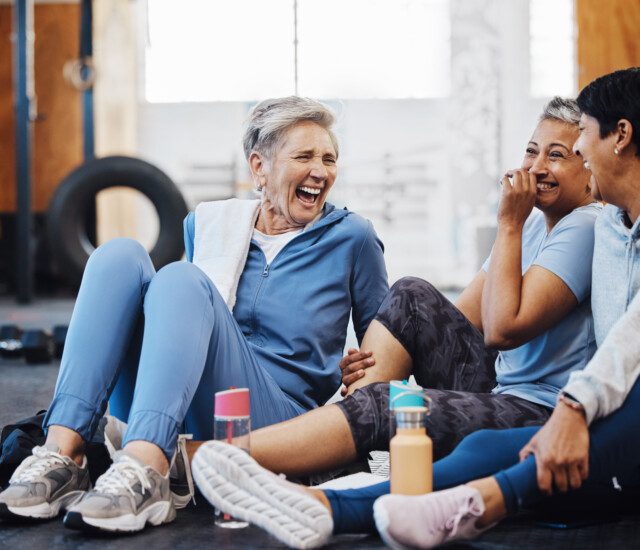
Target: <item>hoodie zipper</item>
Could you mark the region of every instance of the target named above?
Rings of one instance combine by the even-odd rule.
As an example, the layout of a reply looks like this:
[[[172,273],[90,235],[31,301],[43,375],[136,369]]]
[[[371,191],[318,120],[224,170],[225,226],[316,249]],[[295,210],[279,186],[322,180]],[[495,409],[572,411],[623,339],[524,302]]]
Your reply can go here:
[[[344,217],[342,216],[336,220],[334,220],[329,224],[316,225],[309,229],[309,233],[304,231],[297,235],[286,244],[276,255],[272,260],[270,264],[266,262],[266,257],[260,247],[256,244],[257,248],[263,256],[265,262],[255,294],[251,310],[251,334],[255,333],[257,328],[257,319],[256,312],[258,299],[260,295],[264,280],[269,277],[270,270],[274,263],[280,256],[286,252],[290,245],[302,236],[306,235],[315,230],[331,225]],[[318,223],[322,221],[321,218]]]

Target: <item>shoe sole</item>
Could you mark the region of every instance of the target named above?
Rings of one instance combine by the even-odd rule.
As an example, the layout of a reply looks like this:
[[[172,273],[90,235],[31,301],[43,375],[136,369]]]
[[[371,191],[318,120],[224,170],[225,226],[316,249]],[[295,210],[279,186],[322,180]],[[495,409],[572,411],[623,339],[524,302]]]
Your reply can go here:
[[[0,504],[0,517],[12,519],[22,519],[45,520],[56,518],[64,508],[71,506],[81,499],[86,491],[73,491],[63,495],[51,503],[45,502],[31,506],[10,506],[5,503]]]
[[[176,516],[175,509],[170,501],[161,501],[153,504],[144,509],[138,514],[126,514],[121,516],[109,518],[103,518],[85,517],[81,512],[73,511],[68,511],[64,518],[63,522],[66,527],[87,532],[105,531],[117,533],[118,532],[129,533],[141,531],[148,523],[154,526],[172,522]]]
[[[373,512],[375,524],[379,534],[386,546],[387,546],[393,550],[411,550],[410,548],[396,541],[388,532],[389,520],[387,512],[378,500],[375,500],[373,508]]]
[[[201,446],[195,454],[192,466],[193,477],[204,496],[216,508],[236,518],[248,521],[262,528],[281,541],[291,547],[301,549],[315,548],[324,545],[333,532],[333,522],[328,511],[319,501],[287,486],[273,474],[260,466],[247,454],[238,448],[213,441]]]

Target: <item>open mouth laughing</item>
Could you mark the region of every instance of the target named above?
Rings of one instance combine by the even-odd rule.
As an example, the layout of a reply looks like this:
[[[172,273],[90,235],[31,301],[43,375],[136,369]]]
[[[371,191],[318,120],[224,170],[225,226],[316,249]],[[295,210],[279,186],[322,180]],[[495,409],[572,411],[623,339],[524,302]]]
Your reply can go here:
[[[538,192],[548,192],[558,187],[558,183],[554,182],[537,182],[536,187]]]
[[[306,204],[311,205],[315,204],[318,198],[321,193],[322,189],[308,186],[300,186],[296,188],[296,196],[302,203]]]

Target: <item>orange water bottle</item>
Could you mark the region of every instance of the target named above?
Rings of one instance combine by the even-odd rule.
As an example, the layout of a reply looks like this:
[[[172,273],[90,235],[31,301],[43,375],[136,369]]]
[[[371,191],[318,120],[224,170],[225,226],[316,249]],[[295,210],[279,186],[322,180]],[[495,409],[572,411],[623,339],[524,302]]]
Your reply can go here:
[[[396,432],[390,443],[391,494],[418,495],[431,492],[433,483],[432,450],[432,442],[426,432],[426,418],[428,410],[426,407],[403,407],[392,410],[395,416]]]

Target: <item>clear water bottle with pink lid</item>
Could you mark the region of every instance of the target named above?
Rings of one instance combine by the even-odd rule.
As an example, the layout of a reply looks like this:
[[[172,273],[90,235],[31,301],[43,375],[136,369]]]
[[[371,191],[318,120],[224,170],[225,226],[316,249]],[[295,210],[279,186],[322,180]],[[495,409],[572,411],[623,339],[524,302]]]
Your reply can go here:
[[[248,388],[232,388],[215,393],[214,424],[214,439],[228,443],[240,448],[249,453],[250,449],[250,401]],[[234,529],[246,527],[249,523],[234,518],[217,510],[215,524],[221,527]]]

